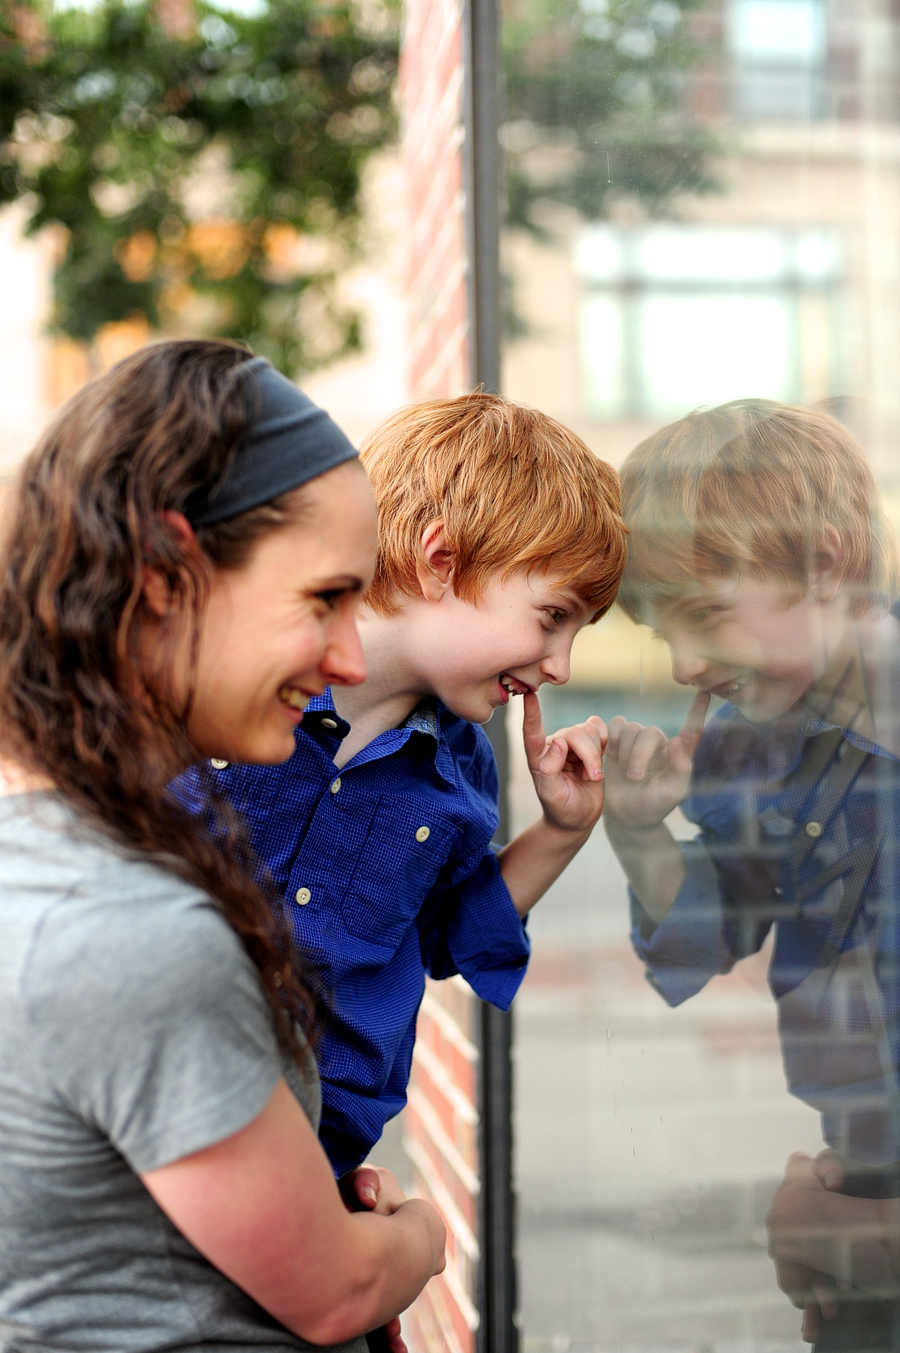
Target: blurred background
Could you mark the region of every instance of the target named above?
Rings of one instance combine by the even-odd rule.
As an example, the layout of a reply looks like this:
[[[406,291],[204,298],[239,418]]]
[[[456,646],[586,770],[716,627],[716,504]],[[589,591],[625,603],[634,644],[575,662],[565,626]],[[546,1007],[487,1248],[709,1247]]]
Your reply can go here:
[[[452,309],[462,273],[461,180],[433,168],[459,154],[462,88],[456,37],[463,6],[346,0],[1,0],[0,5],[0,470],[8,474],[51,412],[84,379],[155,336],[204,333],[244,339],[295,377],[358,439],[405,399],[465,389],[466,373],[421,340],[423,313],[464,333],[465,313]],[[504,0],[501,16],[502,392],[558,416],[615,465],[645,435],[695,406],[757,395],[826,408],[852,428],[877,470],[893,520],[900,518],[900,17],[896,0]],[[526,1350],[760,1350],[799,1350],[799,1316],[775,1286],[762,1220],[789,1151],[821,1145],[817,1116],[786,1091],[763,954],[672,1012],[649,987],[629,946],[625,884],[601,828],[533,915],[534,962],[515,1007],[515,1126],[521,1339]],[[664,646],[615,611],[577,641],[571,685],[543,699],[548,729],[600,712],[678,729],[688,698],[671,680]],[[462,1219],[454,1318],[439,1312],[415,1334],[419,1346],[463,1350],[478,1321],[466,1272],[478,1250]],[[535,814],[512,713],[513,815],[518,826]],[[385,1145],[400,1152],[402,1124]]]

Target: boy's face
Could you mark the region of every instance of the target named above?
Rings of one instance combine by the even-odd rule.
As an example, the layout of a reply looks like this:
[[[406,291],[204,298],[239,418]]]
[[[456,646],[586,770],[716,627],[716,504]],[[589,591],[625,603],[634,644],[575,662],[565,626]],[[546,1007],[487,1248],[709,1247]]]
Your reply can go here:
[[[839,618],[810,595],[798,600],[786,596],[783,586],[771,580],[747,576],[722,578],[701,583],[655,614],[656,629],[670,647],[673,677],[680,684],[707,691],[737,706],[752,722],[768,722],[789,710],[820,677],[834,642]]]
[[[552,574],[518,571],[507,577],[492,577],[477,602],[464,601],[449,589],[437,604],[421,603],[417,606],[415,663],[424,693],[434,694],[455,714],[474,723],[487,723],[496,708],[505,706],[513,695],[536,690],[544,683],[563,684],[568,680],[571,645],[577,633],[594,615],[573,587]]]

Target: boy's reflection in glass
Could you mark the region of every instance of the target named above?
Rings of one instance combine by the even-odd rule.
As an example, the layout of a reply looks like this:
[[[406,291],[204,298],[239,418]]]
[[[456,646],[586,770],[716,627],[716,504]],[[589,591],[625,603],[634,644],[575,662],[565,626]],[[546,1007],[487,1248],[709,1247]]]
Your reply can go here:
[[[785,1069],[792,1092],[821,1111],[827,1151],[816,1161],[793,1156],[769,1215],[771,1247],[781,1285],[804,1311],[804,1335],[824,1350],[900,1348],[900,633],[894,550],[866,459],[844,427],[823,413],[760,401],[742,401],[684,418],[637,447],[623,466],[623,514],[630,531],[628,570],[620,599],[632,618],[652,624],[670,646],[675,680],[698,691],[679,736],[614,718],[606,762],[606,829],[632,885],[634,944],[654,985],[671,1005],[679,1004],[775,932],[770,982],[777,1001]],[[676,842],[664,820],[677,805],[700,830],[693,843]],[[712,695],[726,703],[707,720]]]

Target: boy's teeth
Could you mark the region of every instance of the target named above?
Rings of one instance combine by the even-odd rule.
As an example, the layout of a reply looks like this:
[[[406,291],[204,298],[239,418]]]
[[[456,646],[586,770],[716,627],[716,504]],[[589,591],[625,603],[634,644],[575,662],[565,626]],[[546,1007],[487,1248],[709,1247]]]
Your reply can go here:
[[[279,692],[280,699],[292,708],[296,710],[304,710],[307,702],[301,691],[295,688],[288,686],[283,686]]]

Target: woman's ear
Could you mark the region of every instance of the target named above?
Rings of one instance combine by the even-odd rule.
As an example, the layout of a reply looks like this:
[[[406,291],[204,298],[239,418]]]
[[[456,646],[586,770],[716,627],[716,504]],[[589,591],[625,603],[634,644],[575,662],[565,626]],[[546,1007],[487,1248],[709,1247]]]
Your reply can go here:
[[[430,601],[438,601],[453,587],[453,555],[446,541],[443,523],[439,520],[430,524],[423,532],[420,544],[420,555],[416,565],[417,576],[423,597]]]
[[[168,613],[171,601],[171,590],[164,569],[150,561],[159,555],[151,539],[144,543],[145,561],[143,567],[142,588],[144,599],[150,612],[159,619],[163,619]],[[193,529],[185,516],[179,512],[167,510],[157,514],[157,523],[164,523],[165,534],[174,539],[178,547],[186,554],[199,551],[199,546]]]
[[[845,564],[843,544],[840,534],[833,525],[829,524],[822,529],[811,573],[811,592],[816,601],[827,603],[834,601],[839,591],[843,579]]]

